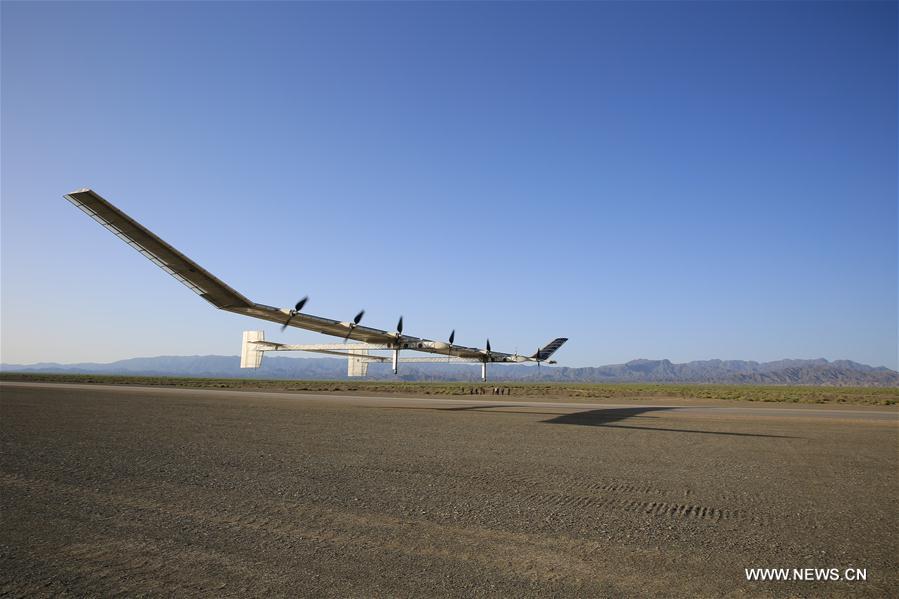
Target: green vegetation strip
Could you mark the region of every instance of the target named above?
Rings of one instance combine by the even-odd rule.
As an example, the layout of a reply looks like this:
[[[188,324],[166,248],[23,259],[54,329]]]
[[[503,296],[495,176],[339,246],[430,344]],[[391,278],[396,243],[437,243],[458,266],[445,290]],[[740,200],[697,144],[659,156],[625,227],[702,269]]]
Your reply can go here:
[[[480,390],[488,394],[498,384],[512,396],[567,398],[612,398],[622,400],[639,400],[669,398],[829,404],[899,405],[899,388],[853,387],[785,386],[678,384],[493,383],[486,384],[459,382],[314,381],[294,380],[222,379],[176,377],[9,373],[0,373],[0,380],[9,381],[110,384],[278,391],[383,393],[419,395],[470,395]]]

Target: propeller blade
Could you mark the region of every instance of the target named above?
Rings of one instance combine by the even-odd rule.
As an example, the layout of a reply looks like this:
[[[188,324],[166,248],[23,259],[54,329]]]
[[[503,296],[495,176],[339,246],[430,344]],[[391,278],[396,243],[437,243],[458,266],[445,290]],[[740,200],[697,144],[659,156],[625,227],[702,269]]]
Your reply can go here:
[[[489,337],[486,342],[486,349],[489,354],[491,351],[491,347]]]
[[[287,327],[295,315],[300,312],[308,300],[308,296],[306,296],[301,299],[295,304],[295,308],[291,311],[286,321],[281,327],[282,333]]]
[[[354,318],[352,323],[349,323],[349,328],[347,333],[343,340],[344,343],[346,343],[352,331],[358,324],[361,320],[364,315],[365,310],[361,310]]]
[[[450,347],[447,352],[447,362],[450,362],[452,356],[452,352],[451,347],[453,344],[455,336],[455,330],[453,329],[448,339],[448,343]]]
[[[398,334],[401,335],[403,330],[403,318],[401,315],[397,324],[397,328],[396,329]]]

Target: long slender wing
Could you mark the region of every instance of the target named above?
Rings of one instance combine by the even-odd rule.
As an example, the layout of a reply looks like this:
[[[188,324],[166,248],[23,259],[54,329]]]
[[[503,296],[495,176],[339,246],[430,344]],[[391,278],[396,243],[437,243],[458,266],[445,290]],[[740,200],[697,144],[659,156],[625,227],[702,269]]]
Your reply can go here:
[[[88,188],[65,194],[65,198],[165,271],[217,308],[281,324],[287,320],[291,311],[253,302],[207,271],[96,193]],[[360,325],[353,327],[346,322],[301,313],[293,316],[290,321],[291,326],[342,338],[346,338],[367,343],[388,345],[445,355],[491,361],[510,361],[513,355],[493,351],[489,355],[482,350],[393,333]]]
[[[84,189],[64,195],[65,198],[128,244],[196,293],[218,308],[226,309],[251,306],[252,302],[161,239],[90,189]]]

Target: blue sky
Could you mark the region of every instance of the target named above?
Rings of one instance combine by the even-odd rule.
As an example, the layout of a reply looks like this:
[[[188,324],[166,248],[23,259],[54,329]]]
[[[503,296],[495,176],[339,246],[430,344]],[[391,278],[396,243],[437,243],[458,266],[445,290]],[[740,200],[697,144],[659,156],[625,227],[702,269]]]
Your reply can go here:
[[[897,368],[897,6],[896,2],[378,3],[2,3],[2,361],[105,361],[157,354],[236,354],[242,330],[262,328],[271,339],[302,343],[320,338],[214,310],[61,199],[64,192],[90,186],[253,300],[285,307],[308,293],[311,313],[345,320],[365,307],[365,324],[389,329],[403,313],[407,333],[444,339],[454,327],[460,343],[529,352],[556,336],[570,336],[559,363],[574,366],[621,362],[634,358],[705,359],[843,358]]]

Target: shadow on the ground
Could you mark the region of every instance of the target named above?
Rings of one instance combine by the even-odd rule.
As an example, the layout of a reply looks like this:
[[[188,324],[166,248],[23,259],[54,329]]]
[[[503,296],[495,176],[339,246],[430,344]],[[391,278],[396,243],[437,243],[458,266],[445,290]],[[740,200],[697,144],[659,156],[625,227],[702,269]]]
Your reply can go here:
[[[504,408],[514,408],[523,407],[523,406],[512,404],[502,404],[498,405],[494,404],[487,404],[483,405],[470,405],[455,407],[434,408],[435,410],[446,411],[457,411],[476,410],[476,411],[489,409]]]
[[[646,413],[673,410],[669,407],[641,406],[637,407],[617,408],[602,408],[565,414],[561,414],[556,417],[542,422],[557,424],[570,424],[592,426],[602,426],[618,421],[642,416]]]
[[[676,410],[678,408],[645,406],[645,407],[595,409],[567,414],[563,414],[541,422],[553,424],[562,424],[643,430],[735,436],[774,438],[795,438],[790,436],[720,431],[715,431],[675,428],[668,428],[637,426],[617,424],[612,424],[619,421],[643,416],[648,412]]]
[[[603,408],[565,414],[541,411],[529,411],[520,409],[530,407],[526,404],[480,404],[449,407],[377,406],[378,409],[445,411],[474,411],[483,413],[555,416],[541,423],[574,425],[654,431],[702,434],[712,435],[791,439],[796,437],[782,435],[674,428],[639,426],[615,423],[623,420],[654,419],[659,417],[646,414],[652,412],[677,411],[678,407],[650,406],[619,408]]]

